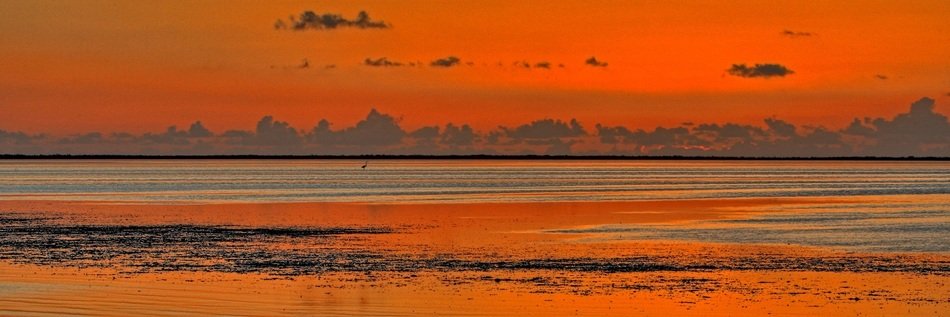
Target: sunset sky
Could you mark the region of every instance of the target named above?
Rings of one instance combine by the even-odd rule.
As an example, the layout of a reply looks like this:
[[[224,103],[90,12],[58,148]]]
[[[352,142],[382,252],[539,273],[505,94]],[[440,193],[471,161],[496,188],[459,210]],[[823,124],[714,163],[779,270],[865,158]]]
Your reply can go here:
[[[466,124],[485,133],[500,126],[512,127],[539,119],[576,120],[592,133],[596,124],[649,130],[686,123],[735,123],[765,127],[762,119],[777,118],[804,127],[845,128],[853,118],[895,117],[923,96],[935,99],[934,112],[950,114],[950,1],[292,1],[0,1],[0,130],[60,136],[94,132],[160,133],[172,124],[182,129],[199,119],[211,131],[249,130],[267,114],[304,132],[326,118],[334,130],[353,126],[374,108],[395,118],[407,132],[431,125]],[[388,27],[292,28],[305,11],[336,14],[354,21],[361,10]],[[735,65],[758,65],[781,66],[789,71],[768,76],[728,71]],[[449,67],[431,66],[432,61],[455,56],[460,62]],[[402,66],[371,66],[365,61],[382,59]],[[601,64],[585,63],[592,56]]]

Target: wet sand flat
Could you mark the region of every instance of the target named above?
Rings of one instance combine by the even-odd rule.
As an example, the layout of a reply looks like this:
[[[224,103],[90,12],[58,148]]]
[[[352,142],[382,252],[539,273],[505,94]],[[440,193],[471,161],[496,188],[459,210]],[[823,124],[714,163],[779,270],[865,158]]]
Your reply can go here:
[[[232,315],[633,315],[840,315],[940,315],[950,307],[950,256],[945,252],[878,252],[873,235],[863,244],[830,246],[800,244],[786,229],[764,244],[679,234],[722,225],[761,228],[814,226],[812,222],[788,222],[788,215],[851,215],[855,209],[874,211],[859,221],[892,221],[888,212],[895,205],[950,202],[946,194],[878,197],[709,199],[607,202],[476,203],[303,203],[143,204],[85,201],[0,201],[0,315],[88,314],[97,315],[131,315],[219,314]],[[942,223],[942,213],[921,221]]]

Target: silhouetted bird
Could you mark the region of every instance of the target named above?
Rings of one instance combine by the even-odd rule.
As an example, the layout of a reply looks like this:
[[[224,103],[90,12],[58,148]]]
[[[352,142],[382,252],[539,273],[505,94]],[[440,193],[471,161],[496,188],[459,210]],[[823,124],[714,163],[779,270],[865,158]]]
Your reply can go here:
[[[361,168],[363,169],[367,169],[366,168],[368,165],[368,161],[364,162],[364,163]]]

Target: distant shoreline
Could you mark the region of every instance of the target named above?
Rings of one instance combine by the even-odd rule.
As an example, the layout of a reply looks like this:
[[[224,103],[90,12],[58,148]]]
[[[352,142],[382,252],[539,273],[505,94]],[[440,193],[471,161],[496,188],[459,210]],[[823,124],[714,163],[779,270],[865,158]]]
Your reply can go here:
[[[579,160],[695,160],[759,160],[780,161],[785,160],[808,161],[950,161],[950,157],[879,157],[867,156],[845,157],[739,157],[717,156],[633,156],[611,155],[67,155],[63,154],[45,155],[29,155],[5,154],[0,156],[0,160],[560,160],[564,161]]]

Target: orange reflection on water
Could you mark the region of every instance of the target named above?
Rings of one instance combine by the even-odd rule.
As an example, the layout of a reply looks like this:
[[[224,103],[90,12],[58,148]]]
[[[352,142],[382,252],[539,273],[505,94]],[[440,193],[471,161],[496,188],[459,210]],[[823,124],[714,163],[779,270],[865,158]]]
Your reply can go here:
[[[391,260],[368,259],[368,265],[405,258],[412,267],[388,266],[382,269],[330,271],[317,274],[269,274],[265,272],[230,272],[205,269],[133,272],[124,267],[128,262],[101,261],[107,266],[78,268],[68,262],[53,265],[13,264],[17,259],[0,260],[0,315],[27,313],[118,315],[141,314],[342,315],[582,315],[698,315],[702,316],[819,314],[823,316],[880,315],[937,315],[950,307],[950,280],[945,272],[950,259],[944,254],[865,255],[830,249],[784,245],[746,245],[672,241],[604,241],[590,238],[597,235],[548,234],[545,229],[572,228],[610,224],[690,223],[710,219],[740,218],[792,205],[799,206],[831,202],[854,203],[878,198],[853,198],[843,199],[758,199],[598,202],[458,204],[390,204],[312,203],[179,205],[16,201],[0,202],[0,210],[59,217],[57,221],[73,224],[170,225],[221,225],[260,228],[309,227],[391,227],[394,232],[321,240],[291,239],[263,240],[241,248],[294,251],[309,250],[331,254],[367,250]],[[670,269],[613,269],[611,261],[644,258],[674,266]],[[789,260],[793,264],[811,261],[830,261],[831,266],[754,269],[758,265]],[[870,271],[879,263],[897,263],[898,272]],[[428,260],[433,258],[477,264],[452,266]],[[869,264],[844,264],[836,259],[860,262],[866,255]],[[931,270],[923,273],[904,268],[904,264]],[[545,267],[532,265],[560,259]],[[493,266],[503,262],[516,265]]]

